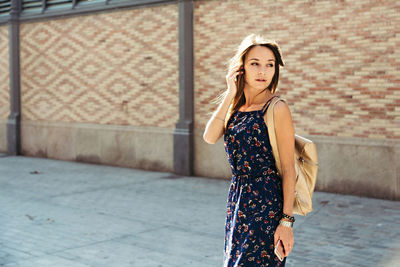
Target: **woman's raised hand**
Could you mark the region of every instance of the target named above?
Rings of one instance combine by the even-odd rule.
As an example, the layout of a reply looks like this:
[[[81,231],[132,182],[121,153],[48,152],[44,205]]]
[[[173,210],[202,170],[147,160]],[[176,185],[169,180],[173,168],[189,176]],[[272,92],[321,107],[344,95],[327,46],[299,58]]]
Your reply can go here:
[[[238,75],[243,73],[243,70],[241,69],[241,65],[238,65],[229,70],[228,74],[226,75],[226,79],[228,90],[228,94],[235,96],[237,91],[237,77]]]

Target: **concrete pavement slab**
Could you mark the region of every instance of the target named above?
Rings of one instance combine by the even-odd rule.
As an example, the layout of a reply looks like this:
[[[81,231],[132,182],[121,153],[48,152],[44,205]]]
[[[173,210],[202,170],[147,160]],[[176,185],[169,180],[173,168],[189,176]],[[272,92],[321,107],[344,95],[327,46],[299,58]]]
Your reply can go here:
[[[0,160],[0,266],[141,266],[222,266],[226,204],[230,180],[212,179],[200,177],[187,177],[165,172],[154,172],[124,168],[38,158],[2,156]],[[400,202],[316,192],[313,199],[314,209],[307,217],[297,216],[294,228],[295,245],[286,266],[400,266]]]

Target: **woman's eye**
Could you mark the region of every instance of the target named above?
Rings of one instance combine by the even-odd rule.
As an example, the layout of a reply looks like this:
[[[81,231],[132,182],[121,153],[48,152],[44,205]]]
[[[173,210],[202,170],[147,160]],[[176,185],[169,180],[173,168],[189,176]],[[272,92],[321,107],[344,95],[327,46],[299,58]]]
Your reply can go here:
[[[273,67],[274,65],[273,64],[269,64],[269,67]]]
[[[250,64],[252,65],[257,65],[259,64],[254,62],[252,63]]]

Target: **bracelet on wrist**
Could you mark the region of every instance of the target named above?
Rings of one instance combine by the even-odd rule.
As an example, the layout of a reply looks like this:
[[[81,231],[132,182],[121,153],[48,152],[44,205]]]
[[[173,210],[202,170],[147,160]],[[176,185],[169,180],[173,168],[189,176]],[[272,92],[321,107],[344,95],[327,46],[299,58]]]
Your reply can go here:
[[[279,221],[279,225],[281,225],[285,227],[289,227],[292,228],[293,226],[293,222],[289,221],[287,221],[282,219]]]
[[[292,216],[288,215],[284,213],[282,213],[282,218],[284,218],[292,222],[295,222],[295,218]]]

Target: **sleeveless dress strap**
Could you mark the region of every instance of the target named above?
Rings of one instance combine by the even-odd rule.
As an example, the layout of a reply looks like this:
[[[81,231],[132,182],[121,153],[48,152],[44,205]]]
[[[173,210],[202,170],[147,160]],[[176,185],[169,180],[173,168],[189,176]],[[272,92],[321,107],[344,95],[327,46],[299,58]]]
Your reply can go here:
[[[264,117],[265,112],[266,112],[271,101],[274,97],[278,97],[279,96],[274,96],[270,98],[265,104],[262,109],[262,113]]]

